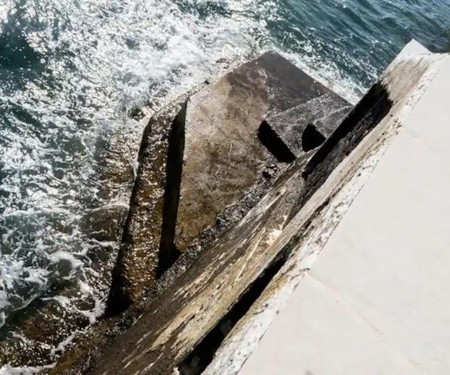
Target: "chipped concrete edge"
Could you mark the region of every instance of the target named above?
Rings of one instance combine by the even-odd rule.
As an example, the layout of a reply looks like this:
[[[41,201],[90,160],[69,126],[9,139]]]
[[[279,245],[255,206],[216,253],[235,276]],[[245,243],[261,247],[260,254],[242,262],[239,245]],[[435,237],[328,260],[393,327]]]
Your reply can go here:
[[[284,307],[294,291],[319,255],[323,248],[374,170],[388,148],[392,140],[401,130],[404,123],[413,109],[427,89],[438,71],[442,60],[441,55],[433,55],[417,42],[412,40],[402,51],[388,68],[381,78],[382,82],[389,85],[389,73],[392,67],[407,59],[421,56],[429,61],[429,65],[426,71],[416,83],[413,89],[407,92],[404,98],[400,99],[396,105],[395,114],[382,123],[367,136],[351,154],[362,154],[354,167],[343,179],[340,190],[332,197],[328,206],[319,213],[312,222],[306,234],[293,250],[288,260],[244,317],[240,320],[229,334],[218,350],[213,360],[202,375],[233,375],[237,374],[245,362],[255,349],[279,311]]]

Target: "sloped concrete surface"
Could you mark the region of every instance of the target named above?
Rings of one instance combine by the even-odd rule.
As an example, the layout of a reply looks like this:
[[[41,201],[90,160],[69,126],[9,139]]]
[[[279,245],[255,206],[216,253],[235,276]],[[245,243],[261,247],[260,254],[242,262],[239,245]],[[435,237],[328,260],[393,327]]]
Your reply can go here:
[[[269,52],[231,72],[212,85],[208,86],[188,99],[186,117],[184,158],[180,190],[180,197],[174,243],[178,251],[185,251],[205,229],[214,225],[218,214],[227,207],[240,201],[250,187],[256,185],[265,168],[280,161],[291,162],[297,157],[303,157],[306,152],[300,148],[292,149],[292,159],[280,160],[274,145],[268,145],[278,141],[289,146],[293,139],[300,138],[308,122],[324,123],[322,127],[327,129],[326,137],[340,124],[342,118],[350,109],[349,103],[316,81],[278,54]],[[273,134],[266,135],[261,133],[261,125],[266,116],[284,112],[293,107],[297,109],[287,118],[289,123],[299,123],[299,127],[287,126],[284,122],[276,128]],[[316,148],[320,143],[309,149]]]
[[[444,57],[440,63],[439,71],[404,123],[402,129],[325,247],[320,257],[279,316],[275,321],[241,371],[240,375],[289,374],[315,375],[332,374],[448,374],[450,367],[450,305],[447,288],[450,283],[450,146],[450,101],[447,90],[450,85],[450,57]]]

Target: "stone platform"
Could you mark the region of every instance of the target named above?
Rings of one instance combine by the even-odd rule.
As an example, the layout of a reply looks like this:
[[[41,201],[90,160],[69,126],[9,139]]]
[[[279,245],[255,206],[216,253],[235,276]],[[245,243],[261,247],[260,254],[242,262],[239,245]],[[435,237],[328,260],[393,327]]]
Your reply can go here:
[[[114,276],[109,305],[109,312],[122,311],[143,297],[156,284],[156,279],[169,269],[181,254],[190,248],[203,248],[243,217],[272,185],[288,164],[305,157],[322,143],[352,108],[348,102],[303,72],[278,54],[269,52],[254,60],[239,67],[213,83],[208,83],[198,91],[181,99],[152,118],[144,134],[140,155],[140,163],[121,249]]]

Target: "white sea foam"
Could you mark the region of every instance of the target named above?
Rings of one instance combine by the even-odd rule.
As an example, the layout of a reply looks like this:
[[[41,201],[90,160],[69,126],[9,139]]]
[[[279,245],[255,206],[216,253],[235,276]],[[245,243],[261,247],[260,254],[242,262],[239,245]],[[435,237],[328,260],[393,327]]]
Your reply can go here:
[[[34,366],[22,367],[13,367],[8,365],[1,368],[0,369],[0,375],[32,375],[37,374],[43,371],[44,370],[48,370],[55,366],[51,365],[45,366],[32,367]]]

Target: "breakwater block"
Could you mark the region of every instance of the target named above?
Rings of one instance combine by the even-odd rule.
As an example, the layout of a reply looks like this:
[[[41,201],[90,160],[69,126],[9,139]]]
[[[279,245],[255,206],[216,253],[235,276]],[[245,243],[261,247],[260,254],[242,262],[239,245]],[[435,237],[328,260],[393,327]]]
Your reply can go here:
[[[108,309],[113,313],[122,311],[134,302],[140,300],[162,274],[176,261],[180,254],[195,246],[202,247],[216,239],[223,231],[242,218],[256,203],[284,169],[295,160],[310,156],[309,152],[319,146],[336,127],[351,108],[348,102],[315,80],[278,54],[269,52],[252,61],[241,66],[211,84],[206,85],[198,91],[181,99],[156,115],[150,122],[145,132],[139,158],[139,168],[112,286]]]

